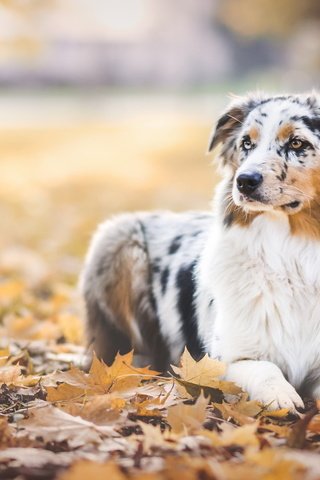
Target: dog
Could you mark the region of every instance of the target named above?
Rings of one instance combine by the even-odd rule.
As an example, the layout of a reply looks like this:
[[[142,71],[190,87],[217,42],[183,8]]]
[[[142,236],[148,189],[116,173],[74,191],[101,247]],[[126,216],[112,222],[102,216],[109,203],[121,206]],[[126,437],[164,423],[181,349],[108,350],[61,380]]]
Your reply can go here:
[[[92,240],[83,270],[81,283],[86,306],[88,340],[96,354],[110,365],[118,351],[122,353],[134,349],[141,362],[148,363],[158,370],[165,371],[171,363],[177,362],[185,346],[196,359],[206,353],[225,362],[227,366],[226,379],[235,382],[253,398],[271,409],[286,408],[293,411],[304,407],[302,395],[320,399],[320,97],[315,91],[310,94],[271,96],[256,93],[233,101],[219,119],[209,141],[210,153],[220,145],[219,162],[224,176],[216,192],[213,212],[198,212],[176,213],[166,212],[121,214],[100,225]]]

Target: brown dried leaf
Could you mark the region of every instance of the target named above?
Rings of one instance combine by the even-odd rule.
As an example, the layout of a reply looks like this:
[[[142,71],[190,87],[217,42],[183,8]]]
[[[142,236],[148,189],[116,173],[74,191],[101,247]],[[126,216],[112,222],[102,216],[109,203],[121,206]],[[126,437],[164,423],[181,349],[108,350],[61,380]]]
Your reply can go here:
[[[5,365],[1,367],[0,368],[0,384],[6,384],[10,385],[11,384],[18,383],[18,382],[21,377],[21,367],[18,365]]]
[[[244,394],[238,402],[232,404],[224,402],[222,404],[216,403],[214,405],[221,413],[224,419],[228,420],[232,419],[239,425],[249,424],[254,422],[253,418],[260,414],[263,408],[257,401],[247,401],[248,395]]]
[[[69,403],[66,405],[61,407],[66,412],[74,416],[78,416],[97,425],[106,425],[114,423],[119,418],[121,410],[125,407],[125,400],[117,398],[112,394],[107,394],[103,395],[97,395],[91,398],[82,404],[80,403]]]
[[[51,402],[58,402],[72,400],[79,399],[85,395],[85,389],[71,385],[67,383],[62,383],[55,387],[46,387],[47,393],[47,400]]]
[[[110,435],[111,431],[109,427],[105,427],[98,426],[79,417],[75,417],[45,402],[38,402],[38,407],[29,411],[29,418],[22,420],[18,423],[20,430],[19,434],[22,436],[27,436],[32,439],[41,437],[46,442],[60,442],[67,441],[70,448],[78,448],[88,444],[99,444],[106,435]]]
[[[167,422],[168,422],[172,429],[172,432],[176,434],[185,434],[193,432],[200,429],[206,417],[206,408],[208,405],[209,401],[201,394],[194,405],[179,404],[168,408]]]

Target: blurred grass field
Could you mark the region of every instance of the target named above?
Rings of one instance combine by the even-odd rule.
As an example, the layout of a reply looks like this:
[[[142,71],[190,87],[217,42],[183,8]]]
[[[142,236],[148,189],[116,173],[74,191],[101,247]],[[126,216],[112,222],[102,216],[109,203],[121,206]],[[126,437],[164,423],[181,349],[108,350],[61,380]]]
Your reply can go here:
[[[153,108],[149,98],[138,101],[140,108],[133,112],[118,111],[114,99],[111,107],[118,115],[95,119],[91,111],[87,122],[84,112],[76,118],[61,114],[61,125],[58,124],[57,112],[50,122],[50,108],[47,109],[47,118],[33,115],[37,108],[37,102],[28,105],[33,122],[27,122],[27,112],[16,111],[16,126],[11,111],[10,126],[4,125],[5,111],[1,111],[0,134],[0,153],[1,179],[0,183],[2,231],[1,240],[1,252],[16,246],[29,248],[42,257],[49,267],[59,275],[76,276],[92,232],[99,221],[114,213],[138,209],[171,209],[175,210],[208,208],[214,181],[214,173],[205,151],[211,126],[207,118],[199,120],[190,107],[184,112],[171,105],[167,109],[162,106],[157,112],[157,104]],[[41,97],[41,112],[45,112],[45,98]],[[5,107],[10,110],[10,102]]]
[[[57,339],[62,335],[70,341],[80,342],[79,299],[75,294],[78,277],[91,236],[98,223],[112,214],[123,211],[162,209],[208,209],[216,177],[210,158],[205,153],[212,124],[211,115],[201,113],[201,102],[209,110],[207,102],[200,98],[200,107],[195,99],[182,98],[177,102],[165,98],[159,99],[131,97],[131,105],[119,98],[95,100],[95,108],[88,108],[88,100],[64,98],[32,98],[18,96],[6,97],[0,115],[0,163],[1,167],[0,196],[1,235],[0,240],[0,314],[2,321],[2,336],[32,339]]]

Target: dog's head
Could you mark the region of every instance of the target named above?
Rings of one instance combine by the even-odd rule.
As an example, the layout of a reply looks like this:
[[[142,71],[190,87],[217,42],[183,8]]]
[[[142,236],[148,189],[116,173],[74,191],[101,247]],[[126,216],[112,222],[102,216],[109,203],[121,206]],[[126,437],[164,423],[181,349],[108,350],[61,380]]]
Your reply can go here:
[[[222,147],[220,156],[222,163],[228,170],[231,179],[229,183],[230,193],[229,201],[246,213],[274,210],[282,211],[291,216],[317,205],[320,210],[320,97],[314,93],[309,95],[249,96],[233,103],[221,117],[210,140],[209,151],[221,143]]]

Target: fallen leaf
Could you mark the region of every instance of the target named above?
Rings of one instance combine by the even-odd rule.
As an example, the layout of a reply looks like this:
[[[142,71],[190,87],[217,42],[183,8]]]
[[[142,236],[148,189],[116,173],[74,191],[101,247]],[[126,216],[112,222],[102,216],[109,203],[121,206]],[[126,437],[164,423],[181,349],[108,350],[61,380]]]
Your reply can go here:
[[[18,365],[5,365],[1,367],[0,368],[0,384],[4,383],[8,385],[13,384],[18,382],[18,379],[22,378],[21,377],[21,367]]]
[[[194,384],[205,386],[216,386],[214,379],[221,376],[225,374],[226,370],[225,364],[217,360],[210,358],[207,353],[199,362],[195,361],[186,348],[185,349],[180,359],[181,367],[172,366],[173,371],[180,376],[181,379]]]
[[[237,395],[243,390],[232,382],[220,380],[219,377],[225,374],[226,368],[225,364],[217,360],[210,358],[207,353],[202,359],[197,362],[195,361],[186,348],[185,349],[181,358],[181,367],[171,366],[174,372],[180,377],[177,381],[184,386],[186,390],[190,395],[195,396],[200,394],[201,390],[203,390],[204,394],[209,396],[216,401],[222,401],[222,397],[219,391],[228,394]]]
[[[171,427],[173,433],[178,434],[186,434],[194,431],[200,429],[205,420],[206,416],[206,409],[208,405],[209,401],[201,394],[194,405],[187,405],[183,403],[168,408],[167,421]]]
[[[88,374],[73,366],[66,372],[58,372],[50,376],[46,383],[50,401],[71,400],[81,395],[81,389],[83,395],[99,395],[115,391],[119,394],[121,392],[126,392],[130,390],[136,390],[141,383],[143,379],[149,379],[159,373],[146,368],[137,368],[132,366],[133,352],[123,355],[118,354],[115,359],[113,365],[108,366],[94,355],[91,367]],[[63,383],[55,387],[52,387],[52,381]]]
[[[46,442],[60,442],[67,441],[70,448],[78,448],[85,445],[92,444],[97,444],[101,443],[103,438],[111,433],[110,427],[102,426],[98,426],[91,422],[85,420],[80,417],[75,417],[45,402],[38,402],[37,408],[30,409],[28,418],[20,421],[18,424],[19,428],[19,436],[23,437],[26,436],[33,439],[40,437]]]
[[[286,418],[289,412],[289,409],[285,408],[282,409],[274,410],[270,410],[264,409],[260,414],[261,417],[281,418]]]
[[[82,460],[77,462],[69,469],[59,476],[57,480],[86,480],[90,479],[97,480],[104,480],[108,479],[113,480],[126,480],[127,478],[121,471],[118,466],[111,462],[105,464],[86,461]]]
[[[242,425],[252,423],[255,421],[253,417],[255,417],[262,412],[263,408],[259,402],[255,401],[247,401],[248,396],[247,394],[243,394],[239,401],[231,404],[226,402],[220,403],[222,404],[216,403],[214,405],[220,412],[225,420],[233,419],[238,425]]]
[[[66,383],[62,383],[56,387],[46,387],[47,395],[47,400],[51,402],[61,402],[70,400],[81,399],[85,394],[84,388],[77,387],[73,385]]]
[[[143,422],[139,422],[140,427],[142,431],[142,437],[140,436],[136,437],[139,439],[142,438],[143,448],[144,452],[148,454],[154,449],[158,449],[162,447],[167,449],[171,447],[172,449],[172,444],[168,443],[166,438],[159,426],[154,426]]]
[[[205,430],[203,429],[198,432],[198,434],[204,437],[209,439],[214,447],[223,446],[256,447],[259,447],[260,445],[259,439],[257,438],[256,433],[258,427],[258,423],[256,421],[254,424],[246,425],[239,427],[233,426],[235,425],[225,423],[220,425],[222,433],[218,434],[217,432]]]
[[[306,441],[306,437],[307,429],[311,430],[313,427],[309,425],[316,414],[317,414],[318,410],[316,406],[315,406],[305,414],[294,424],[288,437],[287,446],[294,448],[303,448]]]
[[[243,425],[240,427],[232,427],[231,425],[223,424],[222,427],[222,435],[221,439],[222,441],[222,445],[234,445],[244,447],[252,446],[255,447],[259,447],[260,443],[256,433],[258,427],[258,423],[257,422],[247,425]]]
[[[113,394],[107,394],[103,395],[97,395],[88,399],[82,403],[70,403],[60,406],[66,412],[74,416],[78,416],[97,425],[106,425],[113,424],[119,418],[121,410],[125,407],[125,400],[114,396]]]

